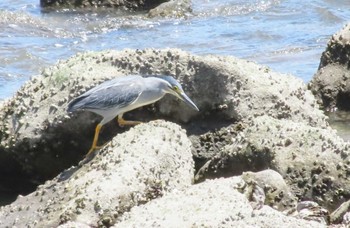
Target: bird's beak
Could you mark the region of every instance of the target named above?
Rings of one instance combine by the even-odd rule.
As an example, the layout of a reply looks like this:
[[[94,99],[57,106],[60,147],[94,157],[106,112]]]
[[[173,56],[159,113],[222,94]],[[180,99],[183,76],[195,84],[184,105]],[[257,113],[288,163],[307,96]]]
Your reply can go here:
[[[194,104],[194,102],[183,92],[179,92],[181,93],[177,93],[179,98],[183,101],[189,106],[196,110],[197,111],[199,111],[198,107]]]

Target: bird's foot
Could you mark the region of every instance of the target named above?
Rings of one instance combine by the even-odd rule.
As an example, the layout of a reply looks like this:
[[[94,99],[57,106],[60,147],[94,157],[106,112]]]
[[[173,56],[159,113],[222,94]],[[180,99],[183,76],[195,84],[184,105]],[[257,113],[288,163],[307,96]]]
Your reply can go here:
[[[125,120],[122,118],[118,118],[118,123],[120,127],[127,126],[134,126],[138,124],[142,123],[144,122],[138,121],[133,121]]]
[[[99,146],[95,146],[91,148],[85,156],[83,160],[80,163],[79,161],[79,166],[81,166],[91,161],[94,157],[95,151],[100,149],[103,147]]]
[[[96,146],[97,147],[92,147],[85,156],[85,157],[89,157],[92,153],[93,154],[94,151],[100,149],[100,148]]]
[[[91,148],[85,156],[86,157],[88,157],[96,151],[101,149],[108,143],[106,143],[101,146],[95,146]]]

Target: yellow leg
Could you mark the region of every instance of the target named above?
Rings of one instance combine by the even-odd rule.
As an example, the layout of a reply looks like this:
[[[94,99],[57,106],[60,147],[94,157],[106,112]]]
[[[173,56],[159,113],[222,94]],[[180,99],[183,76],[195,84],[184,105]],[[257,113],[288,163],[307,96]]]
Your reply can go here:
[[[86,157],[91,154],[94,150],[98,148],[97,145],[99,134],[100,130],[103,125],[99,124],[96,126],[95,133],[93,141],[91,148],[86,155]]]
[[[132,121],[124,120],[120,114],[117,119],[119,126],[121,126],[132,125],[132,126],[142,123],[141,121]]]

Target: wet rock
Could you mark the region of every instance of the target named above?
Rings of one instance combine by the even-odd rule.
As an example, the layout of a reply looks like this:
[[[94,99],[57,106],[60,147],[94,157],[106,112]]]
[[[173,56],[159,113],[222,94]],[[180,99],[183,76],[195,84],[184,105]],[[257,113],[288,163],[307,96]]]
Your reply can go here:
[[[191,4],[191,0],[180,0],[182,1],[176,0],[170,0],[170,1],[163,3],[156,7],[150,10],[148,14],[149,17],[160,17],[158,16],[165,17],[183,17],[187,14],[191,12],[192,12]]]
[[[346,187],[350,184],[348,177],[348,167],[350,163],[349,151],[350,145],[341,139],[334,130],[308,126],[308,125],[287,120],[280,120],[267,116],[263,116],[253,119],[246,128],[233,139],[233,143],[222,148],[220,152],[214,157],[210,161],[212,169],[208,170],[210,178],[215,174],[228,173],[235,173],[240,169],[240,171],[253,170],[261,170],[269,168],[274,170],[281,174],[285,181],[290,187],[293,194],[297,196],[299,200],[303,200],[312,199],[327,210],[333,211],[342,203],[350,198],[350,194]],[[207,176],[204,172],[203,177]]]
[[[187,187],[191,184],[193,176],[193,163],[191,151],[191,144],[186,135],[185,131],[175,124],[162,121],[156,121],[139,125],[125,133],[118,135],[99,152],[94,159],[87,163],[68,169],[55,178],[38,187],[36,191],[26,196],[21,196],[12,204],[0,208],[0,227],[56,227],[60,224],[72,223],[93,227],[111,226],[119,216],[134,206],[144,204],[169,192]]]
[[[326,110],[333,111],[337,109],[346,110],[350,110],[350,105],[348,101],[350,97],[350,60],[350,24],[347,24],[345,27],[334,35],[332,37],[328,43],[326,50],[322,54],[320,64],[318,71],[310,82],[309,87]]]
[[[239,177],[233,177],[225,179],[208,180],[204,182],[185,189],[167,194],[161,198],[152,201],[142,206],[134,207],[128,212],[123,215],[114,227],[255,227],[264,224],[268,227],[326,227],[319,223],[308,221],[287,216],[267,206],[262,206],[259,210],[254,210],[244,194],[240,193],[240,187],[244,181]]]
[[[100,0],[96,1],[84,0],[40,0],[40,3],[41,7],[69,7],[90,8],[94,8],[98,7],[105,8],[119,8],[137,10],[144,10],[151,9],[167,1],[168,0],[127,0],[129,1],[121,0]],[[175,1],[178,2],[182,2],[180,1]]]

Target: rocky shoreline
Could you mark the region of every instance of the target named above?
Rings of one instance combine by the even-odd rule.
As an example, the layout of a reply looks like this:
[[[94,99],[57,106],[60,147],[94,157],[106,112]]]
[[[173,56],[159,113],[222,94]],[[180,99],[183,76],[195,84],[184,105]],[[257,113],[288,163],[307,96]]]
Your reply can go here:
[[[183,17],[192,12],[192,7],[191,0],[130,0],[126,1],[122,0],[101,0],[97,1],[83,0],[40,0],[40,4],[43,10],[48,12],[63,9],[71,9],[85,11],[99,11],[107,10],[114,11],[119,10],[127,12],[137,12],[146,11],[148,17]]]
[[[348,101],[350,97],[350,75],[349,71],[350,65],[350,47],[349,43],[350,39],[350,24],[347,24],[338,32],[332,36],[327,45],[326,49],[322,54],[319,69],[309,84],[309,87],[315,95],[324,109],[330,111],[343,110],[350,111],[350,104]]]
[[[315,82],[318,76],[307,86],[297,78],[275,72],[264,66],[230,56],[199,56],[177,49],[155,49],[133,50],[128,49],[120,51],[111,50],[81,53],[44,70],[40,76],[34,77],[20,89],[14,97],[2,103],[0,109],[0,153],[4,156],[0,161],[0,175],[7,175],[6,170],[10,169],[34,183],[46,181],[33,192],[0,209],[0,227],[141,227],[191,227],[204,226],[215,227],[250,226],[267,227],[320,227],[349,225],[348,203],[350,198],[349,185],[350,145],[338,136],[327,122],[327,118],[318,105],[326,106],[317,94],[319,90]],[[90,161],[80,162],[90,146],[94,128],[100,117],[88,112],[69,114],[65,111],[69,101],[93,86],[113,77],[121,77],[129,74],[161,74],[172,75],[180,81],[184,89],[201,110],[197,113],[176,100],[166,97],[154,105],[138,109],[127,114],[128,119],[142,120],[146,123],[130,128],[121,128],[113,121],[107,124],[100,137],[106,144]]]

